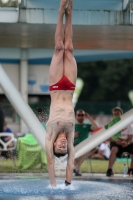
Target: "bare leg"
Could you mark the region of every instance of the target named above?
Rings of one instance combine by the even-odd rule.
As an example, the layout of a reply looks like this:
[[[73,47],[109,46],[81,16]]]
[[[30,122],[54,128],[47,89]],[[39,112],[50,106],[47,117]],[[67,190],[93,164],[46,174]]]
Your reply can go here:
[[[77,65],[75,59],[73,55],[73,51],[72,36],[73,35],[72,30],[72,10],[73,0],[69,0],[68,6],[65,13],[66,17],[65,35],[65,46],[64,63],[64,75],[68,77],[70,81],[74,84],[76,83],[77,73]]]
[[[87,155],[86,154],[74,160],[74,162],[75,168],[79,170],[81,165],[82,165],[83,161],[86,159]]]
[[[64,49],[64,33],[63,22],[63,18],[68,0],[61,0],[60,6],[58,19],[55,35],[55,50],[50,67],[49,76],[50,85],[54,84],[60,80],[61,77],[62,79],[63,73],[63,65]],[[56,73],[56,77],[55,75]]]
[[[91,157],[97,153],[97,149],[96,148],[94,149],[90,152],[89,151],[88,158],[93,158]]]
[[[98,159],[105,160],[105,157],[103,155],[99,154],[95,154],[90,158],[93,159]]]
[[[111,152],[109,160],[108,169],[112,169],[114,163],[116,159],[116,155],[118,151],[118,148],[117,147],[113,147],[111,150]]]
[[[72,39],[73,35],[72,24],[72,8],[73,0],[69,0],[69,2],[65,12],[66,18],[65,33],[65,47],[66,51],[67,49],[71,51],[73,54],[73,48]]]

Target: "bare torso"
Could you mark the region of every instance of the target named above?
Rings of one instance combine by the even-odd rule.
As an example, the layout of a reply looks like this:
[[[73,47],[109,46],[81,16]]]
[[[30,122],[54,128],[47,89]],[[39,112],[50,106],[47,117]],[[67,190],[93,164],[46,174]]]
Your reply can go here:
[[[48,131],[48,134],[51,134],[47,137],[53,138],[54,141],[55,139],[60,132],[64,130],[67,133],[73,133],[74,127],[75,118],[73,105],[72,102],[73,91],[68,91],[60,90],[58,91],[52,91],[51,94],[51,102],[49,119],[47,123],[47,128],[51,131]]]

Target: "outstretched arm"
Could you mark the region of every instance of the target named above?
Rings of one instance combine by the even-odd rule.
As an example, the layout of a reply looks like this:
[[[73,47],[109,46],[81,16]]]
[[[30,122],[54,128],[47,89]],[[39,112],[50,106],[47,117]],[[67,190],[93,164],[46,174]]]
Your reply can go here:
[[[48,170],[50,181],[52,187],[55,187],[56,185],[55,175],[54,168],[54,160],[53,149],[53,145],[51,141],[50,142],[49,137],[48,139],[46,135],[46,150],[47,158],[48,166]]]
[[[52,187],[55,187],[56,185],[55,175],[54,170],[54,161],[53,146],[52,131],[50,122],[48,121],[46,125],[46,137],[45,141],[46,147],[47,160],[48,164],[48,170],[50,181]]]
[[[68,137],[68,157],[66,171],[66,181],[69,183],[71,183],[73,173],[74,165],[74,152],[73,141],[73,137],[74,133],[72,134],[70,140]]]

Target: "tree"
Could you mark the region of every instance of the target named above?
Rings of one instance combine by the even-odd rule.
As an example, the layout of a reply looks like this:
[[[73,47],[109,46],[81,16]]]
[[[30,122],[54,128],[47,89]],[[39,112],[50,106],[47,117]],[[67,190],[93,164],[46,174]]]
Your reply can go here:
[[[133,89],[133,60],[116,60],[114,61],[103,61],[97,62],[79,63],[78,66],[78,77],[82,78],[84,81],[84,87],[80,97],[79,100],[82,101],[86,100],[87,101],[116,101],[120,100],[121,101],[127,101],[129,102],[128,96],[128,92]]]

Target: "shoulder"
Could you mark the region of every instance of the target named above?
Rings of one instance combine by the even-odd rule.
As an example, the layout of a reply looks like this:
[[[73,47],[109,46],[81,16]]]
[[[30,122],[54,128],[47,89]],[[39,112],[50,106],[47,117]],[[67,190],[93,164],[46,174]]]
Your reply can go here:
[[[100,150],[104,150],[106,147],[105,143],[102,143],[99,148]]]
[[[92,124],[82,124],[82,128],[87,130],[88,132],[91,128]]]
[[[89,130],[91,128],[92,124],[87,124],[86,128],[87,127]]]
[[[103,143],[99,146],[104,147],[107,145],[104,143]]]
[[[81,125],[85,128],[92,126],[93,125],[88,123],[84,123]]]
[[[133,128],[130,123],[127,127],[133,129]]]

